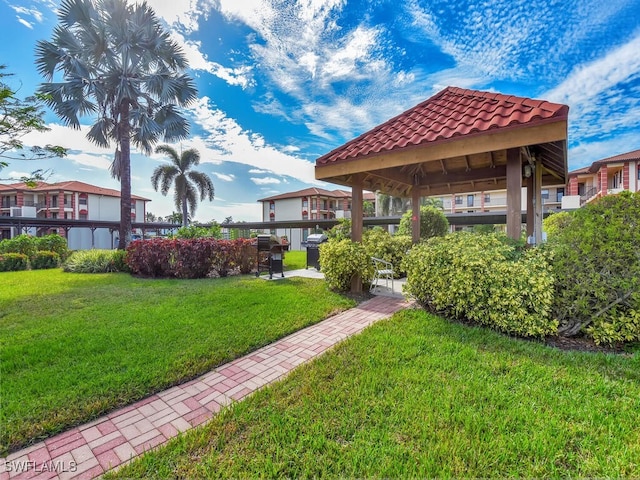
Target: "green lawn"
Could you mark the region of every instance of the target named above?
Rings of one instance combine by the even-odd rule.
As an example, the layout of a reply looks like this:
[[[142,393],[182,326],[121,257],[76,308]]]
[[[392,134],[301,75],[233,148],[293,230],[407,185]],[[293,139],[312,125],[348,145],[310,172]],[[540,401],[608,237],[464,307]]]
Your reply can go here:
[[[629,356],[563,352],[537,343],[513,339],[488,330],[450,323],[416,309],[398,313],[389,321],[378,323],[315,361],[301,367],[286,379],[225,410],[208,424],[171,441],[165,448],[147,454],[108,478],[302,477],[389,478],[466,477],[617,477],[640,478],[640,353]]]
[[[71,274],[56,270],[0,273],[0,387],[2,407],[0,411],[0,454],[60,431],[190,378],[354,305],[353,301],[328,291],[323,281],[289,277],[271,283],[251,276],[197,280],[159,280],[135,278],[125,274]]]

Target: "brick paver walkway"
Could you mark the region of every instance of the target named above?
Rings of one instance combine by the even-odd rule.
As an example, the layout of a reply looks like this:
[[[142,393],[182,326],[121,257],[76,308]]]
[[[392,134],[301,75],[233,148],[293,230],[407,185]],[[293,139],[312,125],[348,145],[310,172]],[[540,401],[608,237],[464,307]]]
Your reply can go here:
[[[405,299],[380,295],[356,307],[293,334],[243,357],[226,364],[190,382],[174,387],[100,418],[90,423],[73,429],[0,459],[0,480],[17,478],[60,479],[93,478],[148,450],[164,443],[179,433],[206,422],[225,405],[241,399],[267,384],[283,377],[300,364],[312,359],[351,335],[407,306]]]

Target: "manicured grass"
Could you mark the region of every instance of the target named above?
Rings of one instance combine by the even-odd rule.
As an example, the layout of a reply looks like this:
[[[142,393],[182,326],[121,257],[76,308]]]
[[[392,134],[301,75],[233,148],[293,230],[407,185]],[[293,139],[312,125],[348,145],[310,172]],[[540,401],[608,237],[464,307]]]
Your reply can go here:
[[[1,436],[0,453],[50,435],[192,377],[354,305],[353,301],[328,291],[323,281],[288,277],[271,283],[251,276],[197,280],[160,280],[135,278],[125,274],[73,274],[55,270],[1,273],[0,278],[0,386],[2,405],[0,413]]]
[[[167,447],[147,454],[108,478],[305,477],[385,478],[474,477],[640,477],[640,354],[629,356],[563,352],[537,343],[512,339],[484,329],[453,324],[418,310],[406,310],[350,339],[316,361],[301,367],[282,381],[227,409],[207,424],[170,442]]]
[[[306,266],[306,251],[289,250],[285,254],[284,259],[285,271],[289,270],[304,269]]]

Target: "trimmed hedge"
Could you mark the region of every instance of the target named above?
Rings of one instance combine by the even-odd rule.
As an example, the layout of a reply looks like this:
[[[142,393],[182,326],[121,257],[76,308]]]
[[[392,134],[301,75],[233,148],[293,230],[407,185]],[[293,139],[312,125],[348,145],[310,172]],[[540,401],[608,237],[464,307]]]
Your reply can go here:
[[[565,218],[562,227],[549,237],[548,247],[554,252],[554,271],[557,279],[554,301],[554,313],[560,322],[559,332],[564,335],[588,334],[598,343],[638,342],[640,338],[640,193],[623,192],[617,195],[609,195],[590,203],[571,213],[570,220]]]
[[[67,244],[67,240],[63,237],[57,234],[51,234],[40,237],[36,237],[26,234],[22,234],[11,239],[7,239],[0,241],[0,253],[20,253],[26,255],[32,263],[36,257],[38,252],[42,251],[53,252],[57,254],[60,260],[65,260],[70,253]],[[35,262],[42,263],[41,259]],[[32,267],[35,268],[42,268],[40,267]]]
[[[420,207],[420,239],[425,240],[433,237],[446,235],[449,229],[449,223],[443,212],[439,209],[430,205],[424,205]],[[412,210],[408,210],[402,217],[398,229],[397,234],[411,237],[412,233]]]
[[[61,259],[59,254],[55,252],[51,251],[37,251],[35,255],[30,262],[32,269],[50,269],[59,267]]]
[[[29,267],[29,259],[27,255],[22,253],[9,252],[7,253],[0,253],[0,271],[12,271],[27,270]]]
[[[506,332],[528,337],[539,337],[555,334],[557,330],[557,322],[551,318],[551,311],[554,279],[545,252],[540,249],[531,249],[523,252],[500,235],[459,232],[445,236],[433,238],[424,244],[414,246],[403,263],[408,275],[405,291],[417,299],[421,305],[431,311],[457,319],[468,319]]]
[[[398,278],[404,275],[404,271],[402,267],[402,263],[407,251],[411,249],[412,245],[411,237],[406,235],[392,235],[386,230],[380,227],[374,227],[363,232],[363,244],[368,256],[380,258],[392,263],[395,277]]]
[[[359,275],[364,285],[369,284],[373,276],[373,267],[370,256],[362,244],[345,239],[341,240],[333,239],[319,245],[320,257],[319,262],[329,288],[340,291],[346,291],[350,289],[352,279],[355,275]]]
[[[228,275],[232,271],[237,269],[242,273],[248,273],[254,268],[256,260],[256,250],[251,240],[246,239],[228,240],[219,240],[210,238],[176,239],[163,239],[141,240],[131,242],[127,250],[127,264],[133,274],[156,277],[203,278],[213,274],[223,277]]]

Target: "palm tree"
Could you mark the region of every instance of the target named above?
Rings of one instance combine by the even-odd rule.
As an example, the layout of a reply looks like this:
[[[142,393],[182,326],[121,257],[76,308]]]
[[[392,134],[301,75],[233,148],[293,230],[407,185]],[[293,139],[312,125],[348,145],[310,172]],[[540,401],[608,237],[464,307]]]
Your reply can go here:
[[[185,150],[180,156],[173,147],[166,145],[161,145],[156,148],[156,153],[163,153],[170,157],[170,164],[156,167],[151,178],[153,188],[158,191],[159,187],[162,194],[166,196],[170,188],[174,186],[174,197],[176,208],[182,212],[182,226],[188,226],[188,210],[194,216],[198,201],[197,197],[199,192],[200,201],[204,201],[207,197],[211,202],[214,197],[214,187],[210,176],[190,169],[200,164],[200,153],[195,149]]]
[[[157,141],[175,141],[188,136],[188,121],[176,110],[191,103],[196,97],[197,93],[193,80],[183,72],[187,67],[186,56],[161,25],[152,9],[144,1],[130,6],[125,0],[63,0],[58,11],[59,25],[55,27],[52,41],[38,41],[36,48],[36,63],[38,71],[45,79],[39,90],[45,96],[47,103],[69,127],[80,128],[80,117],[93,114],[97,117],[87,136],[96,146],[109,147],[114,141],[116,148],[110,173],[121,182],[121,222],[118,248],[125,249],[131,237],[131,176],[130,153],[132,142],[143,154],[150,155]],[[54,82],[57,73],[62,76],[61,81]]]

